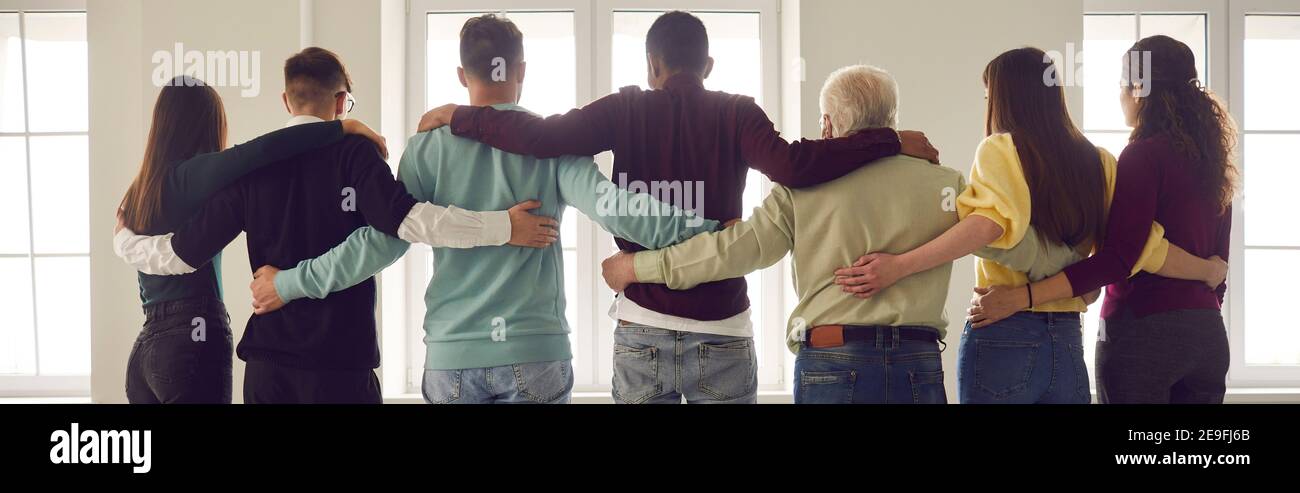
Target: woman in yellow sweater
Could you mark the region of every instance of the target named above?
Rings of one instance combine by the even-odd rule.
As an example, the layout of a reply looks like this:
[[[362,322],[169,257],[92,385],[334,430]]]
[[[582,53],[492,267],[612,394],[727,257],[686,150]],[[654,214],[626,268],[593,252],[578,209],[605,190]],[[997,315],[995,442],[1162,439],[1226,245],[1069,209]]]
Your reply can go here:
[[[1003,53],[988,64],[983,76],[987,91],[986,138],[978,148],[969,186],[957,200],[960,223],[926,245],[902,254],[876,253],[866,255],[852,266],[836,271],[837,284],[860,298],[868,298],[900,279],[970,254],[983,247],[1012,248],[1024,239],[1032,226],[1040,241],[1064,244],[1085,255],[1102,240],[1116,173],[1116,158],[1091,144],[1071,121],[1062,88],[1045,81],[1055,67],[1040,49],[1022,48]],[[987,327],[973,330],[968,322],[962,334],[958,366],[959,400],[963,403],[1088,403],[1092,397],[1083,352],[1080,314],[1096,296],[1086,301],[1081,297],[1036,305]],[[1177,278],[1203,280],[1213,275],[1215,265],[1169,245],[1159,224],[1154,224],[1134,272],[1143,270]],[[1029,285],[1025,274],[993,261],[977,258],[977,280],[980,290],[995,285],[1018,287]]]

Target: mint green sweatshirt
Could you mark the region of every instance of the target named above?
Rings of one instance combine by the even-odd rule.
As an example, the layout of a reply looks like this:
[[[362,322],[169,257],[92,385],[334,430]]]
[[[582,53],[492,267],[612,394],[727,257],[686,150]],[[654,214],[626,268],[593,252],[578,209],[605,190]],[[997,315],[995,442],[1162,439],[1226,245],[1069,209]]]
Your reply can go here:
[[[462,249],[434,248],[434,274],[425,294],[424,340],[427,348],[426,369],[465,369],[570,359],[569,328],[565,315],[563,248],[560,241],[544,249],[503,246]],[[472,210],[503,210],[533,198],[544,204],[534,213],[562,219],[565,207],[573,206],[613,235],[653,248],[668,247],[702,232],[715,231],[720,224],[661,203],[646,194],[630,194],[610,182],[599,170],[591,157],[567,156],[555,159],[542,159],[507,153],[471,140],[453,136],[447,127],[411,137],[399,166],[398,177],[417,200]],[[356,230],[346,241],[318,258],[305,260],[278,275],[274,284],[282,299],[321,298],[366,280],[403,256],[410,244],[367,227]],[[497,110],[527,111],[516,105],[494,105]],[[650,207],[614,207],[618,203],[646,204]]]

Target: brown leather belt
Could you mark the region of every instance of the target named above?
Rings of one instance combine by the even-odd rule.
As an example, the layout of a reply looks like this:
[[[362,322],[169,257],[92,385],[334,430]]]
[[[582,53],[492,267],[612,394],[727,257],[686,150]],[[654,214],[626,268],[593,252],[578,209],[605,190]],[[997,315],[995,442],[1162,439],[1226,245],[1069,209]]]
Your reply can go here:
[[[822,348],[839,347],[850,341],[876,344],[878,337],[883,339],[882,344],[891,345],[896,333],[898,340],[905,341],[938,342],[938,333],[934,328],[914,326],[866,326],[844,325],[826,325],[812,328],[808,331],[807,346],[811,348]]]

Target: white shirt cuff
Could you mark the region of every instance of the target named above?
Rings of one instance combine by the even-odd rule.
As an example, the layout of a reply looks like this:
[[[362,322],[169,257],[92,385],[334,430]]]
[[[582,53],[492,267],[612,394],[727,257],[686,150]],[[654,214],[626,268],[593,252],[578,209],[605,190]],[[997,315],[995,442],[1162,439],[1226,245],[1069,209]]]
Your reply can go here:
[[[197,270],[178,257],[172,248],[171,241],[173,234],[169,234],[157,236],[145,236],[136,234],[128,228],[124,228],[114,235],[114,253],[138,271],[150,275],[178,275],[191,273]]]
[[[465,210],[454,206],[444,207],[421,201],[414,206],[400,225],[398,231],[398,238],[411,243],[423,243],[434,247],[453,248],[471,248],[483,246],[498,246],[507,243],[510,237],[510,223],[507,211],[487,212],[483,213]]]

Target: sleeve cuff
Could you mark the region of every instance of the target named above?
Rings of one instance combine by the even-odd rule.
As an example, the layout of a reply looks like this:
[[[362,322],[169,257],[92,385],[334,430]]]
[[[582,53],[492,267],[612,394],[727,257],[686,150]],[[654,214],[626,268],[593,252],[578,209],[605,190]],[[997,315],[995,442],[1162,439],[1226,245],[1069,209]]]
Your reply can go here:
[[[985,209],[976,209],[967,216],[979,216],[991,220],[1004,230],[1002,235],[987,246],[1002,249],[1012,249],[1024,239],[1024,233],[1023,231],[1018,234],[1014,231],[1010,220],[993,210]]]
[[[634,255],[634,263],[636,276],[639,283],[656,284],[666,284],[663,268],[664,251],[643,251]]]
[[[509,241],[511,237],[512,225],[510,220],[508,211],[491,211],[489,212],[481,212],[480,216],[483,223],[483,228],[480,246],[497,246],[506,245]]]
[[[304,289],[302,289],[302,282],[298,277],[298,269],[294,268],[278,272],[275,278],[274,284],[277,294],[284,303],[288,303],[295,300],[307,297]]]
[[[1131,276],[1143,271],[1150,273],[1156,273],[1162,269],[1167,260],[1170,244],[1167,239],[1162,236],[1154,239],[1155,243],[1144,253],[1145,261],[1134,267],[1130,275]]]
[[[124,245],[135,233],[128,228],[124,227],[114,235],[113,244],[115,254],[120,257],[124,257]]]

